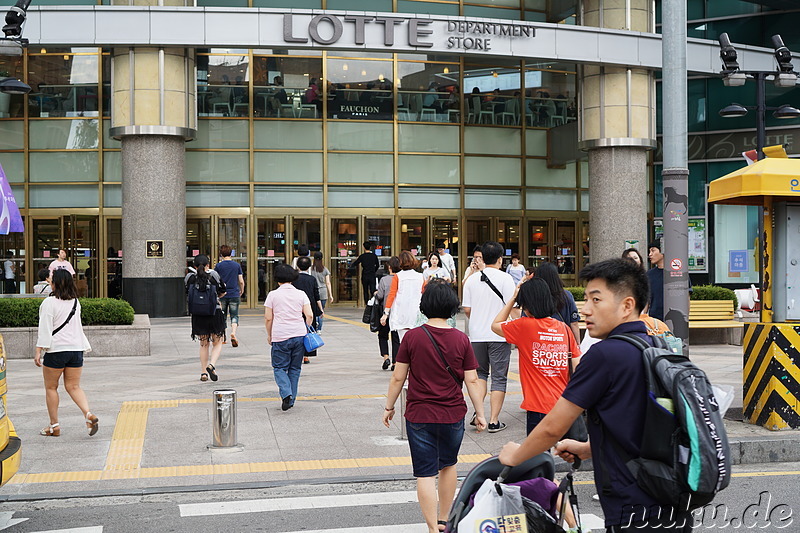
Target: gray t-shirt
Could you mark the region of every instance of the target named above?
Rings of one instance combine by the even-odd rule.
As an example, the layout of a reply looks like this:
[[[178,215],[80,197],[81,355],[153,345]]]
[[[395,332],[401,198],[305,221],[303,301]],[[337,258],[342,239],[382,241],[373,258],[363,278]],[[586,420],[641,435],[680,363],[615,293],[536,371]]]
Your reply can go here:
[[[309,271],[316,280],[318,285],[320,296],[320,300],[328,300],[328,294],[326,281],[326,277],[330,275],[329,271],[325,266],[322,272],[318,272],[313,266]]]

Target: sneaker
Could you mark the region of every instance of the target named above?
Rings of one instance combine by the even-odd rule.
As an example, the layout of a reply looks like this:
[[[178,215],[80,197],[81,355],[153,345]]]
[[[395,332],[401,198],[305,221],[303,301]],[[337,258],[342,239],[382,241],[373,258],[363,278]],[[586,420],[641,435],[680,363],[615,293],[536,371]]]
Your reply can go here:
[[[489,423],[488,426],[487,431],[490,433],[494,433],[499,432],[507,428],[506,424],[498,421],[497,423]]]
[[[476,421],[477,414],[474,412],[471,419],[469,423],[469,425],[473,426],[477,426]]]
[[[293,399],[291,395],[288,396],[282,399],[281,410],[286,411],[291,408],[293,403],[292,400]]]

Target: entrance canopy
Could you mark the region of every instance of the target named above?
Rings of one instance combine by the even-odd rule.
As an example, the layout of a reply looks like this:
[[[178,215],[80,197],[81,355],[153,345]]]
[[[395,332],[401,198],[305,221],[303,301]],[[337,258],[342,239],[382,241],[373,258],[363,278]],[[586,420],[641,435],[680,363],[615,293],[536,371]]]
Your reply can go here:
[[[709,203],[737,205],[764,205],[765,197],[770,197],[775,201],[800,200],[800,160],[784,158],[766,158],[751,165],[738,170],[711,182],[709,188]]]

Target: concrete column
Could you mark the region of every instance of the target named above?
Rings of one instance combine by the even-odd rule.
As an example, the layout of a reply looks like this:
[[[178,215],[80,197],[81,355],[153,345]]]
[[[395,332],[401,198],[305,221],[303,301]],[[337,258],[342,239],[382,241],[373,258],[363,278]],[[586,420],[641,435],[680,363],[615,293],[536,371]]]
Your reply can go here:
[[[592,263],[613,257],[620,257],[626,240],[635,240],[642,244],[639,249],[646,258],[647,182],[646,176],[647,152],[639,147],[610,147],[588,151],[589,159],[590,234],[591,238],[590,259]]]
[[[594,262],[620,256],[628,241],[638,241],[637,247],[643,255],[647,256],[647,152],[656,146],[655,123],[655,85],[653,73],[643,69],[586,65],[580,68],[579,78],[580,88],[579,146],[589,153],[590,220],[590,261]],[[653,0],[583,0],[580,13],[582,25],[645,32],[654,32]]]
[[[185,49],[143,48],[118,48],[113,51],[112,76],[112,127],[109,135],[122,141],[122,198],[123,298],[130,302],[136,312],[158,317],[183,315],[185,310],[184,278],[186,253],[185,160],[185,142],[194,138],[196,131],[194,51]]]

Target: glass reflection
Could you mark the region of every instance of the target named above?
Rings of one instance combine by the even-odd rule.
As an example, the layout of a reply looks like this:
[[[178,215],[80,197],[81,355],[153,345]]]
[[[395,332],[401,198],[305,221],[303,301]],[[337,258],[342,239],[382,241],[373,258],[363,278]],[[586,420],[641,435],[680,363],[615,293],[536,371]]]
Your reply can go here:
[[[393,84],[391,80],[392,70],[392,63],[383,61],[365,61],[342,59],[328,59],[328,117],[336,119],[392,120],[393,104],[392,98]]]
[[[246,54],[240,55],[197,55],[197,92],[198,112],[200,116],[249,116],[248,85],[250,74],[249,58]]]
[[[32,89],[28,96],[29,116],[34,117],[63,117],[98,116],[98,54],[73,54],[67,53],[49,53],[42,55],[30,55],[28,59],[28,83]]]
[[[398,62],[398,71],[399,84],[398,93],[398,120],[403,121],[438,122],[458,122],[460,115],[460,92],[458,84],[458,74],[456,66],[438,64],[422,63]]]
[[[321,81],[322,65],[321,59],[313,58],[257,57],[254,60],[254,114],[258,117],[287,118],[320,118],[322,111],[322,85]]]

